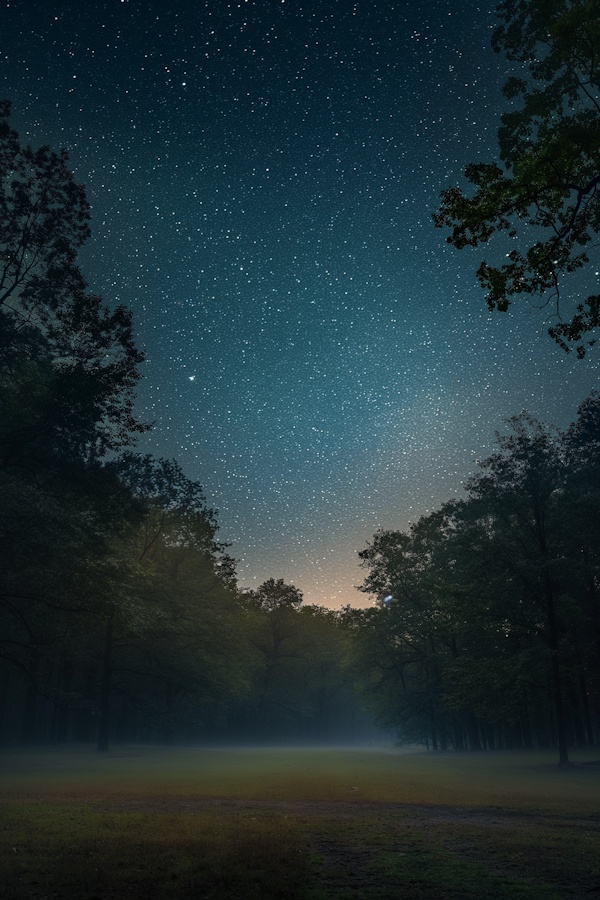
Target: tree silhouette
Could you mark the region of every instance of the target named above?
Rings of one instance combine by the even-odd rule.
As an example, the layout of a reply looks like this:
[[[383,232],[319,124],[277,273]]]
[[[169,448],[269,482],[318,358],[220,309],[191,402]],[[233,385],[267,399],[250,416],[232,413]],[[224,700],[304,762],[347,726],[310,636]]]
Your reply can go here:
[[[83,187],[74,181],[65,150],[57,154],[46,146],[34,151],[30,146],[22,147],[16,132],[9,125],[10,102],[0,100],[0,377],[2,389],[0,404],[0,467],[27,466],[34,457],[36,464],[61,455],[97,456],[131,443],[135,435],[146,429],[133,416],[134,392],[144,354],[135,348],[131,311],[121,305],[111,310],[98,296],[88,292],[86,281],[77,263],[77,252],[89,236],[89,208]]]

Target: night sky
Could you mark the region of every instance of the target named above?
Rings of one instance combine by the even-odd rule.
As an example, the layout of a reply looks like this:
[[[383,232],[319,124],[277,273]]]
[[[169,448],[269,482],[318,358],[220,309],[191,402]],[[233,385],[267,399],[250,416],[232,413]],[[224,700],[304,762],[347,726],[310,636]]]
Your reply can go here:
[[[244,2],[14,0],[0,8],[0,93],[13,101],[13,125],[28,142],[67,147],[77,180],[85,184],[92,207],[92,238],[80,257],[92,289],[133,308],[140,345],[148,350],[138,404],[139,416],[156,424],[139,449],[179,460],[187,475],[203,483],[209,502],[220,509],[221,539],[231,542],[242,585],[252,587],[272,576],[296,583],[309,602],[332,606],[368,602],[353,586],[363,581],[357,555],[378,527],[401,528],[454,495],[490,450],[503,419],[523,410],[564,426],[598,380],[599,349],[581,362],[563,353],[543,332],[543,314],[523,309],[490,317],[474,272],[486,252],[452,249],[430,219],[442,188],[458,182],[466,162],[493,159],[508,63],[490,49],[495,4],[432,0],[427,3],[337,0],[248,0]]]

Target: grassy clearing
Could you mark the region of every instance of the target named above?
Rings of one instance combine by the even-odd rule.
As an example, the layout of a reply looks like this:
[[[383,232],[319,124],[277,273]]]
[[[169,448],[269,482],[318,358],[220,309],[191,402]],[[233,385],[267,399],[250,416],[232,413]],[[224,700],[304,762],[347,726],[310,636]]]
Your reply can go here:
[[[111,815],[70,803],[61,805],[23,806],[3,811],[1,828],[0,868],[4,897],[19,900],[29,897],[57,897],[82,900],[111,897],[152,898],[156,899],[198,896],[218,899],[239,898],[246,900],[281,897],[300,898],[299,885],[307,883],[308,857],[298,853],[298,845],[302,838],[295,824],[261,816],[211,814],[197,815]]]
[[[280,897],[303,898],[308,872],[308,856],[297,852],[303,838],[295,822],[276,817],[244,813],[232,816],[221,813],[194,815],[108,814],[83,806],[69,803],[10,807],[3,811],[0,829],[0,876],[5,900],[24,900],[28,898],[60,898],[66,900],[100,900],[110,897],[156,900],[167,898],[209,897],[215,900],[267,900]]]
[[[350,750],[207,750],[125,747],[106,757],[87,751],[0,753],[0,881],[3,900],[139,900],[207,898],[211,900],[337,900],[433,900],[439,898],[529,900],[600,896],[600,769],[583,767],[562,772],[551,754],[437,755],[378,749]],[[454,819],[436,818],[428,808],[455,807]],[[474,819],[467,809],[479,808],[482,814]],[[200,803],[192,812],[183,805],[193,801]]]
[[[559,770],[554,752],[530,753],[433,754],[404,752],[394,749],[331,750],[327,749],[237,749],[220,750],[131,747],[103,756],[91,750],[42,752],[37,750],[0,753],[0,797],[19,799],[72,800],[113,800],[136,797],[229,798],[266,801],[307,800],[336,801],[343,800],[469,806],[500,806],[506,808],[580,813],[597,812],[600,799],[600,768],[587,767]],[[578,752],[579,761],[600,758],[600,750]]]

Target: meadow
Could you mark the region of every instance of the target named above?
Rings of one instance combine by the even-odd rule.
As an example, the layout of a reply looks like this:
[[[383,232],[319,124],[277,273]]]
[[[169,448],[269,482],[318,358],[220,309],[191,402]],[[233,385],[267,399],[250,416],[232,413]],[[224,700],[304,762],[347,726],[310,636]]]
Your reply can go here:
[[[102,756],[88,748],[0,751],[0,882],[5,900],[32,898],[52,900],[150,900],[202,898],[213,900],[345,900],[349,898],[524,898],[600,897],[600,768],[597,751],[579,751],[576,766],[561,770],[551,752],[431,753],[377,747],[356,749],[161,748],[135,745]]]

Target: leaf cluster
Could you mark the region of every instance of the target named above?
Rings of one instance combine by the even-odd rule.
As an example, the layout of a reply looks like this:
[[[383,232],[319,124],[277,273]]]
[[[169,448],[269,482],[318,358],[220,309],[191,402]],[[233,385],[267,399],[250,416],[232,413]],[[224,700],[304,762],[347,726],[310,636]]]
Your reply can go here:
[[[502,23],[493,33],[492,46],[522,67],[526,77],[510,76],[503,88],[504,95],[514,108],[502,114],[498,134],[499,162],[470,164],[463,173],[475,192],[466,196],[460,187],[449,187],[441,193],[442,203],[433,217],[436,226],[453,229],[446,241],[459,248],[487,243],[494,234],[504,233],[518,244],[506,254],[506,262],[495,266],[483,260],[477,271],[490,310],[506,311],[517,296],[524,295],[544,307],[554,298],[556,305],[555,319],[548,332],[566,352],[575,346],[579,357],[596,341],[590,334],[600,323],[600,294],[590,294],[568,318],[560,304],[564,276],[572,275],[589,263],[600,225],[600,4],[595,0],[507,0],[496,8]]]

